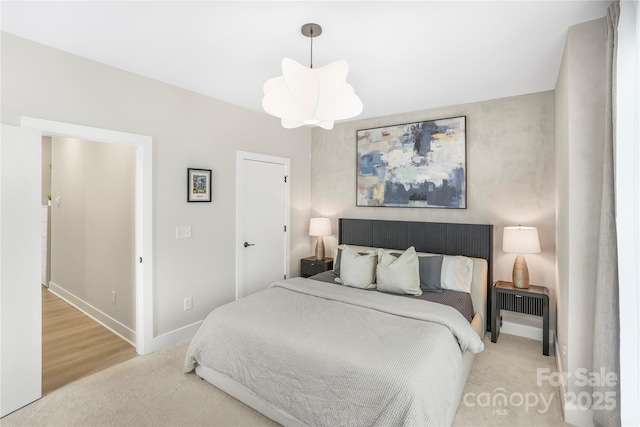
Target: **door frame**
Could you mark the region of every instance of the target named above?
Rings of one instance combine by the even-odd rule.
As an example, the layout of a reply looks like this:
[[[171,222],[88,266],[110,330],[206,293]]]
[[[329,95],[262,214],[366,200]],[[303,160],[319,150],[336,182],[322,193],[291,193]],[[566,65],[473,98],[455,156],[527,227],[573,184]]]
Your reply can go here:
[[[24,128],[31,128],[41,131],[42,136],[51,136],[71,138],[133,146],[136,150],[135,197],[135,244],[136,266],[135,303],[136,311],[135,332],[136,352],[141,355],[146,354],[153,351],[153,279],[153,232],[152,189],[152,137],[148,136],[41,119],[22,116],[20,125]]]
[[[284,272],[288,278],[290,275],[290,264],[289,260],[290,256],[290,159],[286,158],[241,151],[237,151],[236,166],[236,301],[240,296],[240,288],[243,282],[243,248],[242,221],[244,209],[242,201],[241,192],[244,182],[244,171],[243,164],[244,160],[278,164],[284,165],[286,181],[285,182],[285,196],[284,200],[285,208],[284,218],[286,227],[285,236],[284,259]]]

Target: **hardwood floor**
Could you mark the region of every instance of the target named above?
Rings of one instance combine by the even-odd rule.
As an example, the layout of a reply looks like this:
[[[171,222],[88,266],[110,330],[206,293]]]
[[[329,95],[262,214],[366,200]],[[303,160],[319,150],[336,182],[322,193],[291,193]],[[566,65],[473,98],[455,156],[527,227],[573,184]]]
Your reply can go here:
[[[42,290],[42,394],[46,394],[69,383],[130,359],[136,356],[135,348],[92,319],[50,292],[43,285]]]

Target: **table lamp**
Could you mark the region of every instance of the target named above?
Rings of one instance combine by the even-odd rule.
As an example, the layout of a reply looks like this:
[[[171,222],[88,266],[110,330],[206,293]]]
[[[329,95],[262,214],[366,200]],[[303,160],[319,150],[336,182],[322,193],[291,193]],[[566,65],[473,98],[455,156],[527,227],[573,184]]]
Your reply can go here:
[[[317,218],[311,218],[310,222],[309,235],[318,237],[316,247],[316,260],[323,260],[325,256],[325,251],[323,239],[323,236],[331,235],[331,227],[330,218],[319,217]]]
[[[525,258],[522,254],[541,253],[537,229],[534,227],[511,226],[504,228],[503,239],[503,251],[509,253],[516,253],[517,255],[513,266],[512,279],[514,287],[525,289],[529,287],[529,273]]]

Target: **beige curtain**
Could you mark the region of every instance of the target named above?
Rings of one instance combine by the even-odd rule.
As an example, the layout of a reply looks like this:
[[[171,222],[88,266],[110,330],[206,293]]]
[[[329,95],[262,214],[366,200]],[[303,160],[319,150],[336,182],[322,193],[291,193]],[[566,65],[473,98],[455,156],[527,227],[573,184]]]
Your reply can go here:
[[[594,387],[593,402],[604,402],[593,407],[593,420],[595,426],[617,427],[621,425],[620,408],[620,353],[619,293],[616,222],[615,213],[615,166],[614,162],[615,144],[615,123],[616,117],[615,104],[617,29],[620,9],[619,2],[615,1],[609,8],[605,21],[606,38],[605,43],[606,64],[605,79],[607,86],[605,120],[605,134],[603,164],[603,180],[601,214],[597,268],[597,277],[595,301],[593,371],[599,374],[603,368],[606,373],[614,372],[618,379],[615,386],[602,385]],[[608,400],[599,400],[600,395],[604,398],[613,397],[616,403],[614,409],[603,403]]]

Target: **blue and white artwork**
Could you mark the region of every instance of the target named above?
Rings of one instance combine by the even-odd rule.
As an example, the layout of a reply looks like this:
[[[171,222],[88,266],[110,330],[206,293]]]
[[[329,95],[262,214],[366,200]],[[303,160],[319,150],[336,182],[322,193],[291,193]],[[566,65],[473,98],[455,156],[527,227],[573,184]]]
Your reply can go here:
[[[357,131],[358,168],[357,175],[357,206],[427,207],[450,208],[466,208],[466,116],[427,121],[372,129]]]
[[[188,191],[187,202],[211,202],[211,177],[212,171],[209,169],[198,169],[188,168],[188,172],[187,187]]]

